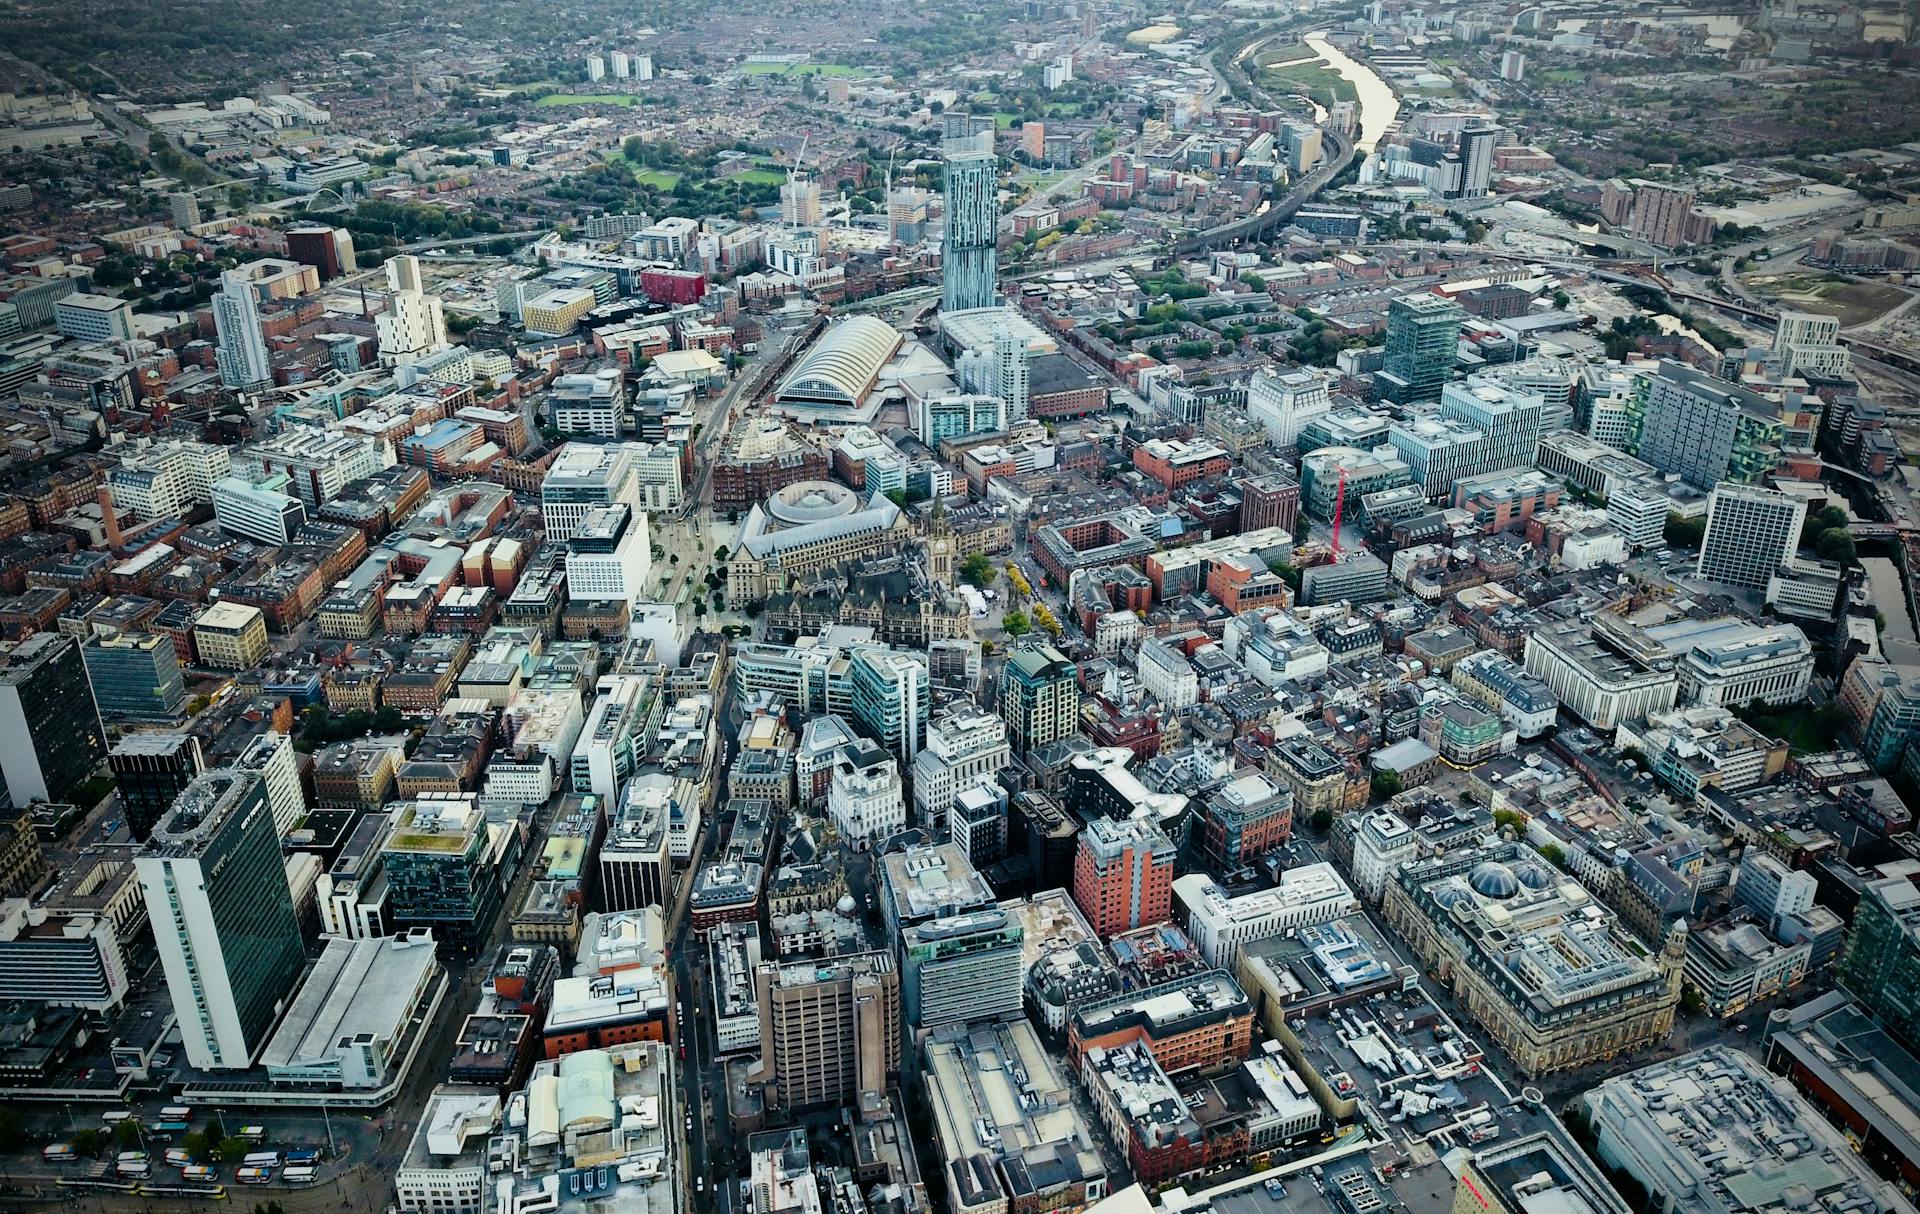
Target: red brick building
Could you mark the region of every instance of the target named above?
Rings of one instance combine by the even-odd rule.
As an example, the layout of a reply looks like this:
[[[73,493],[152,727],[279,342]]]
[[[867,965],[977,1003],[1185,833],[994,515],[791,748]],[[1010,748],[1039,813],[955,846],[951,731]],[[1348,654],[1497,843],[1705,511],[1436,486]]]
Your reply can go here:
[[[1075,858],[1072,896],[1093,929],[1102,939],[1169,918],[1175,847],[1170,839],[1148,822],[1097,817],[1080,834]]]
[[[1144,474],[1158,481],[1170,490],[1200,479],[1223,476],[1232,469],[1232,461],[1225,451],[1210,442],[1154,439],[1142,444],[1133,451],[1133,464]]]
[[[641,290],[651,301],[670,304],[688,304],[697,302],[706,294],[707,284],[704,275],[699,272],[664,266],[643,268],[640,275]]]

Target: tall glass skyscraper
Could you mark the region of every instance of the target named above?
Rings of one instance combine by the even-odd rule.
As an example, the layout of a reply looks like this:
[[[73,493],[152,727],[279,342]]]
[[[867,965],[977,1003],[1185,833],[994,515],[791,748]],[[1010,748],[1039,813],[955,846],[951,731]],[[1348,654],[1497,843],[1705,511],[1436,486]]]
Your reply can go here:
[[[302,971],[304,951],[265,781],[259,773],[223,768],[207,772],[187,785],[134,860],[188,1061],[199,1069],[245,1069],[256,1059]]]
[[[997,195],[998,161],[993,152],[958,152],[947,157],[944,172],[945,235],[942,254],[942,311],[949,312],[993,306],[997,275],[997,236],[999,211]]]
[[[1465,312],[1458,304],[1426,292],[1391,301],[1389,306],[1383,369],[1377,376],[1380,396],[1397,404],[1436,400],[1456,363],[1460,328]]]
[[[14,644],[0,645],[0,774],[13,807],[24,807],[33,800],[64,802],[91,773],[104,754],[103,732],[89,688],[79,644],[71,637],[43,631]]]
[[[223,386],[238,390],[253,390],[272,384],[272,372],[253,285],[243,277],[230,272],[223,276],[223,287],[211,300],[217,336],[216,360]]]
[[[892,752],[903,768],[910,764],[923,746],[929,711],[929,687],[924,655],[871,646],[855,649],[849,664],[851,687],[851,712],[857,729]]]

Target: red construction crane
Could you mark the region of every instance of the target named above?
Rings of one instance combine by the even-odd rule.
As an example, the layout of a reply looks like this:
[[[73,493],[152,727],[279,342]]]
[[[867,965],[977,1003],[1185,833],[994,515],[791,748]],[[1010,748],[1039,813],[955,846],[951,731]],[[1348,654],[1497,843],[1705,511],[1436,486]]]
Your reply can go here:
[[[1345,487],[1347,471],[1342,465],[1338,471],[1338,476],[1335,511],[1332,522],[1332,556],[1337,562],[1340,550],[1340,531],[1343,513]]]

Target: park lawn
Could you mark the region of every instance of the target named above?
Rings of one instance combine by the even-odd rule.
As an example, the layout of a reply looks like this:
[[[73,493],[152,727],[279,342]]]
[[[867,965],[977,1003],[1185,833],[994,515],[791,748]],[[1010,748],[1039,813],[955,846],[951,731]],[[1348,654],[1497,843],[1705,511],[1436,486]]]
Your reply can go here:
[[[648,185],[661,190],[672,190],[682,178],[680,174],[668,170],[649,168],[628,162],[628,166],[636,181],[643,185]]]
[[[783,184],[787,179],[787,174],[776,170],[767,168],[756,168],[733,175],[733,179],[756,184]]]
[[[857,76],[865,74],[862,69],[840,64],[816,64],[810,63],[795,65],[776,63],[746,63],[739,66],[738,71],[745,75],[788,75]]]
[[[539,98],[535,103],[537,108],[551,108],[565,106],[592,105],[632,106],[637,99],[629,94],[580,94],[556,93]]]
[[[1565,68],[1553,68],[1540,72],[1540,78],[1550,83],[1563,84],[1579,83],[1585,81],[1588,73],[1577,69]]]
[[[1019,115],[1003,111],[996,111],[993,115],[997,128],[1002,130],[1010,128],[1019,117]]]

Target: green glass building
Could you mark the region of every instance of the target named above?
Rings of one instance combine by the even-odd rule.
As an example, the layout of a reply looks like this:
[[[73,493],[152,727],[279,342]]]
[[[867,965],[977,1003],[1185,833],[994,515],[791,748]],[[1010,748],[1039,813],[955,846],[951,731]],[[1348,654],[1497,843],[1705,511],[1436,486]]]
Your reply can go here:
[[[1837,970],[1838,982],[1865,1006],[1889,1033],[1911,1049],[1920,1049],[1920,888],[1903,876],[1873,881],[1866,885],[1854,914],[1845,950]]]

